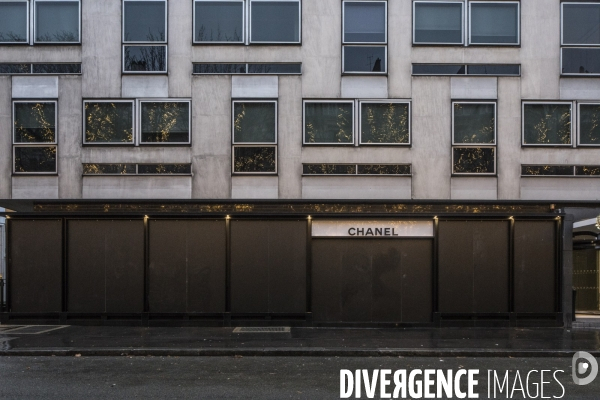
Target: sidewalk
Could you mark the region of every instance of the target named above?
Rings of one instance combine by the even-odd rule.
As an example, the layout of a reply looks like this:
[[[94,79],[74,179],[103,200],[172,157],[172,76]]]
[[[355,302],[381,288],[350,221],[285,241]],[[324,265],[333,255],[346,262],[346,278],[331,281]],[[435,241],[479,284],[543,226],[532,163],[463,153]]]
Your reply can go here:
[[[104,327],[68,326],[59,328],[55,326],[15,328],[0,324],[0,356],[119,356],[274,356],[375,357],[379,356],[402,357],[418,356],[431,357],[572,357],[575,351],[586,351],[600,357],[600,330],[526,329],[441,328],[431,329],[368,329],[338,328],[292,328],[288,333],[234,333],[232,328],[168,327]]]

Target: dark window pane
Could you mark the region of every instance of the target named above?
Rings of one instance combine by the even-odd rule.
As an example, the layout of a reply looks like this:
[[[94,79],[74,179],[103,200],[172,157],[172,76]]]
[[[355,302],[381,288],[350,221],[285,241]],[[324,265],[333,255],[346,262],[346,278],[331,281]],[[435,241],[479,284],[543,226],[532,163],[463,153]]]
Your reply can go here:
[[[15,173],[49,173],[56,172],[56,147],[29,147],[15,147]]]
[[[454,143],[467,143],[490,144],[495,143],[495,104],[454,103]]]
[[[124,42],[151,42],[160,41],[164,42],[166,39],[166,17],[165,19],[166,5],[164,1],[126,1],[124,4]]]
[[[141,102],[141,141],[145,143],[188,143],[190,140],[189,128],[190,104],[187,102]]]
[[[303,174],[308,175],[356,175],[356,165],[336,164],[303,164]]]
[[[79,1],[45,1],[43,2],[35,2],[36,12],[35,18],[36,24],[36,42],[79,42]]]
[[[386,48],[383,46],[344,46],[344,72],[386,72]]]
[[[18,102],[14,104],[14,143],[34,143],[55,142],[56,115],[55,111],[56,107],[55,103],[22,103]]]
[[[36,74],[81,74],[81,64],[33,64],[33,73]]]
[[[439,64],[413,64],[413,75],[465,75],[465,65]]]
[[[0,64],[0,74],[22,74],[31,73],[31,64]]]
[[[600,48],[562,48],[562,74],[600,74]]]
[[[344,42],[351,42],[384,43],[386,40],[386,20],[385,3],[381,2],[348,2],[344,4]]]
[[[117,175],[128,174],[136,174],[136,164],[83,164],[83,174],[86,175],[109,174]]]
[[[0,2],[0,42],[27,42],[27,2]]]
[[[275,143],[276,139],[276,108],[275,103],[271,102],[249,102],[243,103],[237,101],[234,105],[234,142],[239,143]]]
[[[524,176],[572,176],[574,172],[573,170],[573,166],[542,165],[541,165],[522,165],[522,169],[521,174]]]
[[[411,175],[411,165],[406,164],[390,165],[358,165],[358,174],[361,175]]]
[[[472,75],[505,75],[520,76],[520,64],[514,64],[512,65],[467,65],[467,74]]]
[[[375,144],[408,144],[410,140],[409,133],[409,105],[405,103],[361,103],[361,143],[366,144],[370,143]]]
[[[203,63],[194,64],[194,74],[246,74],[246,64],[225,64]]]
[[[191,164],[138,164],[138,174],[191,174]]]
[[[85,141],[88,143],[133,143],[133,104],[128,102],[85,102]]]
[[[600,4],[567,4],[563,3],[563,44],[600,44]]]
[[[244,3],[239,1],[202,1],[195,3],[195,40],[199,42],[243,42],[243,11]]]
[[[305,103],[305,143],[318,143],[353,144],[353,103]]]
[[[276,173],[276,147],[234,147],[234,173]]]
[[[453,150],[453,173],[458,174],[491,174],[495,173],[495,148],[481,148],[471,147],[459,148],[455,147]]]
[[[415,3],[415,20],[414,43],[450,43],[458,44],[463,43],[462,19],[463,17],[462,4],[452,3],[454,4],[436,3]]]
[[[255,0],[251,2],[251,42],[283,42],[298,43],[300,40],[300,34],[299,17],[300,9],[299,2],[291,1],[257,1]]]
[[[543,144],[566,145],[571,144],[571,105],[567,104],[524,104],[524,144]]]
[[[518,44],[519,16],[518,3],[492,3],[488,4],[482,3],[471,3],[471,43],[478,44]]]
[[[291,63],[289,64],[248,64],[248,73],[253,74],[301,74],[301,63]]]
[[[166,46],[124,46],[124,70],[128,72],[166,72]]]
[[[596,165],[597,166],[576,166],[576,175],[587,176],[600,176],[600,166]]]
[[[600,145],[600,104],[580,104],[579,120],[580,126],[579,140],[581,144],[592,145]]]

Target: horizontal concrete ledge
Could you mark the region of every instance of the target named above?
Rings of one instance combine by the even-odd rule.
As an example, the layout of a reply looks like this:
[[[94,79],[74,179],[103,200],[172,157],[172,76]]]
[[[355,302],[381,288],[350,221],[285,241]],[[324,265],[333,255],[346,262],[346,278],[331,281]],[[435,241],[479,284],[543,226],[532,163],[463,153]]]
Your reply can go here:
[[[572,358],[576,350],[528,350],[508,349],[504,350],[466,349],[382,349],[342,348],[338,349],[328,348],[284,348],[228,348],[194,349],[144,348],[79,348],[57,349],[30,349],[0,350],[0,356],[23,356],[48,357],[52,356],[73,357],[77,356],[91,357],[145,356],[168,357],[233,357],[237,356],[248,357],[441,357],[504,358],[508,357],[519,358]],[[587,351],[595,357],[600,357],[600,350],[578,349],[577,351]]]

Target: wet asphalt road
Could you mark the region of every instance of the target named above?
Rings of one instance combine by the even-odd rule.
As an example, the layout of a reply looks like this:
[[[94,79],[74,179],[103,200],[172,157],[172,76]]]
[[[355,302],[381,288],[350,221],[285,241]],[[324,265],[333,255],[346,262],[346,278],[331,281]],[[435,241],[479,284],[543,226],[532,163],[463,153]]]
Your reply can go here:
[[[488,399],[486,369],[495,369],[503,374],[507,370],[511,370],[511,378],[518,369],[523,375],[523,382],[527,372],[532,369],[565,370],[557,375],[565,388],[565,399],[600,399],[600,377],[588,386],[575,386],[570,376],[571,358],[540,358],[534,359],[512,358],[334,358],[317,357],[307,358],[279,357],[36,357],[0,357],[0,399],[235,399],[340,399],[340,369],[414,369],[418,368],[451,369],[465,368],[481,370],[479,377],[479,398]],[[560,396],[563,389],[550,376],[551,383],[546,385],[545,396]],[[515,392],[514,398],[523,398],[521,392]],[[535,388],[530,386],[532,396]]]

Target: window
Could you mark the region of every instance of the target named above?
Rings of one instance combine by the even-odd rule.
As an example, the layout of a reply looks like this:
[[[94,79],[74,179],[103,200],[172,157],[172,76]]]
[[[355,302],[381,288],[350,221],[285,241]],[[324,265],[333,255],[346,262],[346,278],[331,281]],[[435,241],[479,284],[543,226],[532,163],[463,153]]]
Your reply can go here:
[[[81,42],[80,11],[80,0],[23,0],[15,0],[7,1],[0,1],[0,44],[77,44]]]
[[[83,175],[91,176],[100,175],[191,175],[191,164],[119,164],[87,163],[83,165]]]
[[[58,63],[48,64],[36,63],[30,64],[2,63],[0,66],[0,74],[7,74],[11,75],[16,74],[55,74],[53,75],[62,74],[81,74],[81,64],[77,63]]]
[[[234,174],[277,174],[277,101],[260,101],[233,101],[232,136],[233,151],[232,164],[232,170]]]
[[[199,44],[223,43],[234,44],[255,44],[300,43],[301,19],[300,0],[194,0],[194,32],[193,42]]]
[[[600,165],[521,165],[521,176],[526,177],[536,176],[539,177],[574,176],[581,177],[600,177]]]
[[[496,102],[453,102],[452,131],[452,141],[453,175],[496,175]]]
[[[134,108],[133,101],[84,101],[84,143],[89,144],[134,144],[133,132],[134,118]]]
[[[523,135],[522,142],[524,146],[572,146],[572,108],[573,104],[570,102],[547,102],[541,103],[523,102]]]
[[[343,5],[343,73],[387,73],[387,1],[364,1],[344,0]]]
[[[315,100],[304,100],[304,131],[303,144],[308,145],[410,145],[410,102],[398,100],[333,100],[329,101]],[[359,116],[354,115],[355,106],[359,111]],[[359,127],[358,131],[355,126]]]
[[[123,0],[123,73],[167,73],[167,2],[163,0]]]
[[[468,14],[465,16],[465,1],[414,1],[413,6],[413,44],[462,45],[520,45],[520,4],[516,1],[468,1]],[[468,30],[465,26],[468,21]]]
[[[303,175],[327,175],[331,176],[342,175],[380,175],[407,176],[411,175],[411,164],[303,164]]]
[[[13,101],[13,157],[14,163],[13,170],[15,174],[55,174],[57,170],[57,140],[56,126],[57,114],[57,101],[42,101],[38,102],[26,101]]]
[[[438,75],[442,76],[453,75],[493,76],[520,76],[520,64],[412,64],[412,75],[434,76]]]
[[[578,122],[579,124],[578,146],[600,146],[600,104],[596,103],[595,104],[585,103],[578,103]]]
[[[600,75],[600,31],[598,28],[600,25],[600,3],[578,3],[576,2],[570,3],[565,2],[561,4],[562,9],[561,56],[561,73],[564,75]]]
[[[302,73],[302,63],[271,63],[267,64],[263,63],[237,63],[233,64],[229,63],[194,63],[193,74],[261,74],[284,75],[290,74],[293,75],[298,75]]]
[[[95,145],[184,145],[191,143],[190,127],[191,123],[191,104],[189,100],[168,99],[164,100],[84,100],[84,144]]]

